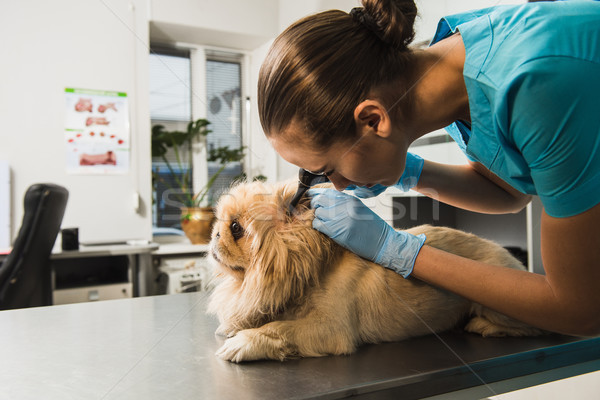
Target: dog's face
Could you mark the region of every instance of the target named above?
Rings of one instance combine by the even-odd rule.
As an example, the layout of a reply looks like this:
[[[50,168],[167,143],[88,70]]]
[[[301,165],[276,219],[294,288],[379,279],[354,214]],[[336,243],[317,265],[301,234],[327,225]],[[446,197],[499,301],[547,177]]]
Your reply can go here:
[[[216,260],[220,268],[220,273],[233,276],[237,279],[243,279],[247,269],[250,267],[260,248],[260,242],[269,229],[274,229],[285,221],[286,216],[281,214],[283,210],[279,203],[283,201],[280,193],[274,192],[274,187],[258,183],[238,184],[219,199],[216,210],[216,222],[212,232],[212,239],[210,245],[211,256]]]
[[[317,278],[319,268],[324,264],[323,260],[331,254],[333,244],[329,239],[312,228],[313,212],[309,207],[309,198],[303,197],[292,216],[287,213],[288,205],[297,188],[297,181],[273,185],[256,182],[239,184],[220,198],[216,208],[216,222],[213,229],[210,247],[210,255],[217,261],[218,269],[217,274],[240,282],[242,290],[269,292],[273,302],[277,303],[301,294],[306,284]]]
[[[310,231],[313,214],[308,208],[308,198],[303,198],[293,216],[286,214],[287,205],[296,190],[295,182],[275,185],[269,185],[258,182],[238,184],[220,198],[216,210],[216,217],[217,221],[213,229],[210,250],[212,256],[217,262],[221,269],[221,273],[233,276],[238,279],[243,279],[246,272],[260,256],[261,253],[280,244],[280,240],[276,240],[275,234],[290,233],[290,230],[301,231]],[[280,252],[286,249],[276,249]]]

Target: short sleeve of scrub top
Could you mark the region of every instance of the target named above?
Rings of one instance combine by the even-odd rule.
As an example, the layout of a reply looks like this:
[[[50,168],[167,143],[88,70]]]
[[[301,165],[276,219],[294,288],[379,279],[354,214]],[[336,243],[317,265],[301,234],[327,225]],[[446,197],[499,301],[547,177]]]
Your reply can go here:
[[[471,126],[459,121],[445,128],[471,160],[480,162],[502,179],[523,193],[539,195],[547,214],[556,217],[567,217],[581,213],[600,203],[600,32],[600,2],[578,1],[554,3],[532,3],[519,6],[502,6],[445,17],[440,22],[432,44],[457,31],[461,34],[466,50],[464,76],[468,94],[471,116]]]

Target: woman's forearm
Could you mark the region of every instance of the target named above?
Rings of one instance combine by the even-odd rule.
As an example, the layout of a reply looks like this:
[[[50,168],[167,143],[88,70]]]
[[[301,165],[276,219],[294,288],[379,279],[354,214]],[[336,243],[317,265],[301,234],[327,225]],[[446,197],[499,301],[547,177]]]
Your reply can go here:
[[[567,334],[580,335],[594,335],[598,333],[588,328],[580,313],[572,310],[578,308],[577,304],[561,301],[546,276],[504,267],[490,265],[457,256],[425,245],[416,260],[412,276],[438,287],[448,290],[491,309],[533,326],[550,331]]]
[[[457,256],[428,246],[423,246],[417,257],[411,276],[450,291],[523,322],[544,329],[561,333],[590,336],[600,334],[600,247],[598,243],[598,230],[600,226],[600,204],[583,213],[569,218],[553,218],[542,212],[541,226],[542,236],[542,257],[546,274],[542,275],[486,264]]]
[[[531,196],[520,193],[501,180],[479,164],[475,163],[463,165],[447,165],[426,161],[418,183],[414,190],[432,198],[453,206],[476,212],[494,214],[518,212],[530,202]]]
[[[565,327],[555,318],[559,307],[545,276],[498,266],[489,265],[451,254],[429,246],[423,246],[417,258],[411,276],[464,297],[516,319],[537,327],[553,331],[562,331]]]

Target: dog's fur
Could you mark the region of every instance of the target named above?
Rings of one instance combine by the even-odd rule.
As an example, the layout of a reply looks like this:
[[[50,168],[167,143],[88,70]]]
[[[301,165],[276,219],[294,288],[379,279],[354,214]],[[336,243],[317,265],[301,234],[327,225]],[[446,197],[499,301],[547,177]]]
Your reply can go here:
[[[512,336],[539,335],[541,331],[443,290],[438,289],[412,278],[406,279],[395,273],[345,250],[330,239],[312,228],[313,213],[305,196],[292,217],[286,213],[287,205],[297,187],[295,182],[273,185],[256,182],[238,185],[220,199],[216,211],[217,221],[213,231],[210,252],[217,265],[217,274],[222,278],[211,295],[209,312],[217,314],[221,324],[216,333],[229,337],[216,354],[223,359],[238,362],[251,360],[350,354],[361,344],[400,340],[420,335],[447,330],[466,322],[465,330],[487,336]],[[491,264],[524,270],[522,264],[501,247],[493,242],[450,228],[421,226],[406,230],[413,234],[426,233],[426,244],[465,257]]]

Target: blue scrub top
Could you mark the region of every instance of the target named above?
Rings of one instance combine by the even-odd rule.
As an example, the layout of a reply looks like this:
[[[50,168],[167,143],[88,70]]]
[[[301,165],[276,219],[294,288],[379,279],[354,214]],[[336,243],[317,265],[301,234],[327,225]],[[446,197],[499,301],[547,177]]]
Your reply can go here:
[[[584,212],[600,202],[600,71],[600,2],[579,1],[557,3],[545,2],[533,3],[516,6],[500,6],[445,17],[440,20],[432,45],[459,30],[466,49],[466,57],[463,72],[469,99],[471,125],[458,121],[445,128],[471,160],[480,162],[506,182],[523,193],[539,195],[547,213],[556,217],[566,217]]]

